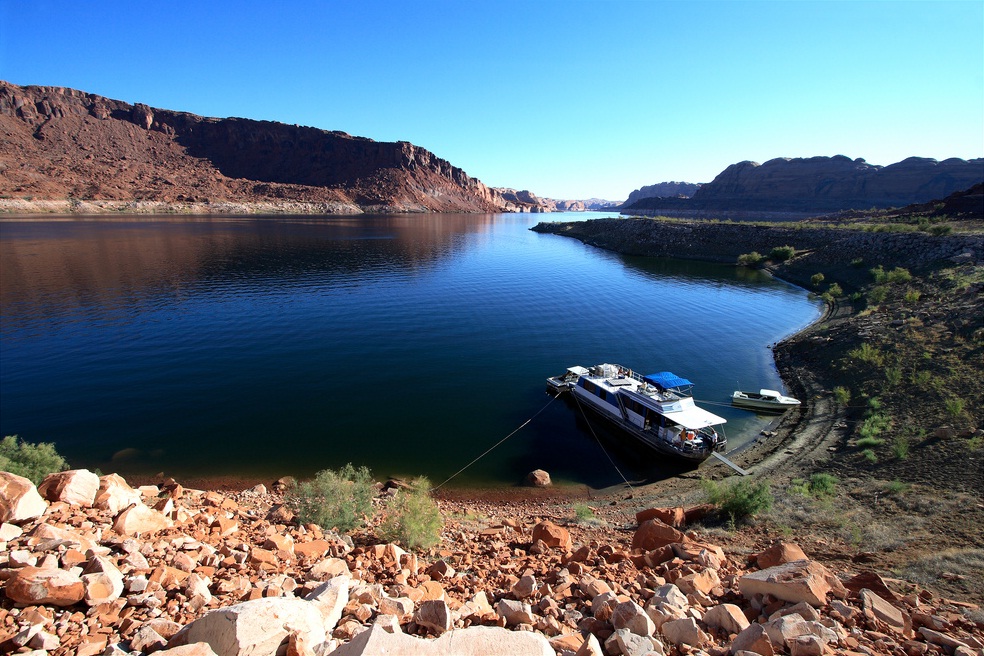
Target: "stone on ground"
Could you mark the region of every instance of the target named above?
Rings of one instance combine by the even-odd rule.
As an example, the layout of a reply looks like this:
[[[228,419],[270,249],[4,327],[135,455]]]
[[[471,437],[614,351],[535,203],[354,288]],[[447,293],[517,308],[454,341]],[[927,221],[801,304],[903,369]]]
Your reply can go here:
[[[45,511],[48,505],[30,480],[12,473],[0,471],[0,522],[6,522],[19,523],[40,517]]]

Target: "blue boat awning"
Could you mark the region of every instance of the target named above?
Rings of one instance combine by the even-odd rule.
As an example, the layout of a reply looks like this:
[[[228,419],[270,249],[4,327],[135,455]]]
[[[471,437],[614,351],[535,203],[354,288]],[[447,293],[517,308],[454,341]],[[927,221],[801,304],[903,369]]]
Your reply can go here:
[[[692,382],[686,379],[680,377],[668,371],[664,371],[644,376],[644,380],[654,384],[665,389],[671,389],[683,387],[693,386]]]

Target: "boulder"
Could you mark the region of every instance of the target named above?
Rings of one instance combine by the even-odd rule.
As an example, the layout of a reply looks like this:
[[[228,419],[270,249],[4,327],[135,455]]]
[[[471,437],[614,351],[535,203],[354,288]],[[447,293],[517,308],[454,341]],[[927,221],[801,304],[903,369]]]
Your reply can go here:
[[[737,635],[730,648],[732,655],[742,651],[751,652],[764,656],[773,656],[775,653],[772,642],[762,625],[758,624],[752,624]]]
[[[912,629],[912,620],[908,614],[868,589],[861,589],[859,595],[862,602],[862,609],[867,619],[875,625],[880,625],[879,628],[884,627],[894,632],[910,636]]]
[[[532,534],[532,542],[542,541],[548,548],[559,548],[565,551],[570,551],[572,545],[572,541],[569,533],[566,529],[555,524],[549,521],[544,521],[537,524],[534,528]]]
[[[99,477],[99,485],[93,505],[97,508],[116,514],[132,504],[142,503],[142,498],[139,492],[128,485],[123,477],[116,474],[110,474]]]
[[[337,576],[322,584],[306,596],[305,600],[314,603],[322,613],[325,630],[329,632],[333,630],[342,616],[345,607],[349,599],[349,586],[352,578],[348,576]]]
[[[116,518],[113,525],[113,530],[119,534],[131,536],[140,535],[149,535],[170,527],[173,523],[166,516],[142,504],[136,504],[119,513]]]
[[[530,605],[519,601],[505,599],[501,599],[496,606],[496,612],[498,616],[504,620],[507,626],[514,626],[520,624],[536,624],[536,617],[533,613]]]
[[[760,569],[765,569],[798,560],[808,560],[807,556],[797,544],[778,542],[756,556],[756,563]]]
[[[38,487],[38,493],[50,502],[62,502],[83,507],[92,507],[100,485],[99,476],[86,469],[79,469],[49,474]]]
[[[729,634],[738,634],[749,626],[749,621],[739,607],[733,604],[726,603],[711,608],[704,614],[703,621],[710,628],[719,628]]]
[[[636,513],[636,522],[640,525],[646,521],[652,519],[657,519],[666,524],[672,527],[679,528],[684,526],[686,522],[686,516],[683,507],[664,508],[660,507],[642,510]]]
[[[442,600],[431,600],[422,602],[413,617],[414,621],[419,625],[427,628],[437,634],[442,634],[450,629],[452,622],[451,611],[446,602]]]
[[[425,640],[402,633],[390,633],[378,624],[355,637],[332,652],[332,656],[371,656],[382,654],[395,656],[555,656],[555,652],[546,638],[536,633],[519,631],[512,631],[499,627],[474,626],[448,632],[435,640]]]
[[[528,473],[526,480],[527,484],[534,487],[546,487],[551,486],[552,482],[549,473],[542,469],[538,469]]]
[[[684,645],[695,646],[708,640],[708,636],[702,632],[693,618],[688,617],[682,619],[670,620],[664,623],[661,627],[661,632],[668,642],[674,645]]]
[[[649,519],[640,524],[633,537],[631,547],[633,551],[638,550],[648,552],[673,543],[679,543],[685,540],[684,534],[671,526],[657,519]]]
[[[793,603],[805,602],[816,607],[825,606],[827,594],[832,592],[835,596],[844,597],[847,591],[835,576],[820,563],[808,560],[799,560],[744,575],[738,580],[738,587],[741,594],[749,598],[757,594],[769,594],[778,599]]]
[[[41,516],[47,508],[48,504],[38,492],[33,483],[27,478],[7,472],[0,471],[0,522],[8,522],[17,523],[27,521]]]
[[[186,626],[168,641],[168,648],[199,642],[207,642],[218,656],[242,656],[266,654],[274,655],[292,632],[305,633],[313,647],[318,648],[326,642],[327,638],[323,615],[317,604],[306,600],[289,597],[272,597],[251,600],[232,606],[211,611]]]
[[[653,621],[642,607],[630,600],[620,603],[616,605],[612,614],[611,619],[612,626],[617,630],[622,629],[626,629],[637,635],[644,636],[651,636],[655,632],[656,627]]]
[[[85,583],[75,574],[59,569],[43,569],[32,566],[27,566],[17,570],[15,575],[7,582],[5,591],[7,598],[17,603],[32,605],[70,606],[82,600],[85,594]]]
[[[159,656],[218,656],[206,642],[199,642],[154,652]]]

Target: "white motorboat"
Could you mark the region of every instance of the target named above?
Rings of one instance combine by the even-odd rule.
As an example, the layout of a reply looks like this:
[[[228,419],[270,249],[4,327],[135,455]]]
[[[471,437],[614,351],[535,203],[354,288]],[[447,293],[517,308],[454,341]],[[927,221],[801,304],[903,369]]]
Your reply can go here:
[[[727,423],[725,419],[698,407],[689,392],[694,384],[667,371],[643,376],[626,367],[606,363],[587,368],[580,366],[570,367],[564,374],[547,379],[548,390],[558,393],[570,392],[579,405],[588,407],[644,445],[665,454],[691,461],[702,462],[716,451],[725,451],[727,438],[715,428]]]
[[[757,392],[735,390],[732,397],[732,405],[743,408],[762,411],[775,412],[783,412],[789,409],[801,405],[800,401],[792,397],[783,395],[778,391],[766,389],[761,389]]]

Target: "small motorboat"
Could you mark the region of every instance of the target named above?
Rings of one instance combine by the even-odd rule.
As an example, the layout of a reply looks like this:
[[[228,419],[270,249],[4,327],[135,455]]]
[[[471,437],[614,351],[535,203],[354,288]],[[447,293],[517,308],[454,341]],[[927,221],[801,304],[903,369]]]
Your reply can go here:
[[[775,412],[783,412],[789,409],[801,405],[800,401],[792,397],[786,396],[775,390],[761,389],[757,392],[735,390],[732,396],[732,405],[738,407],[760,411]]]

